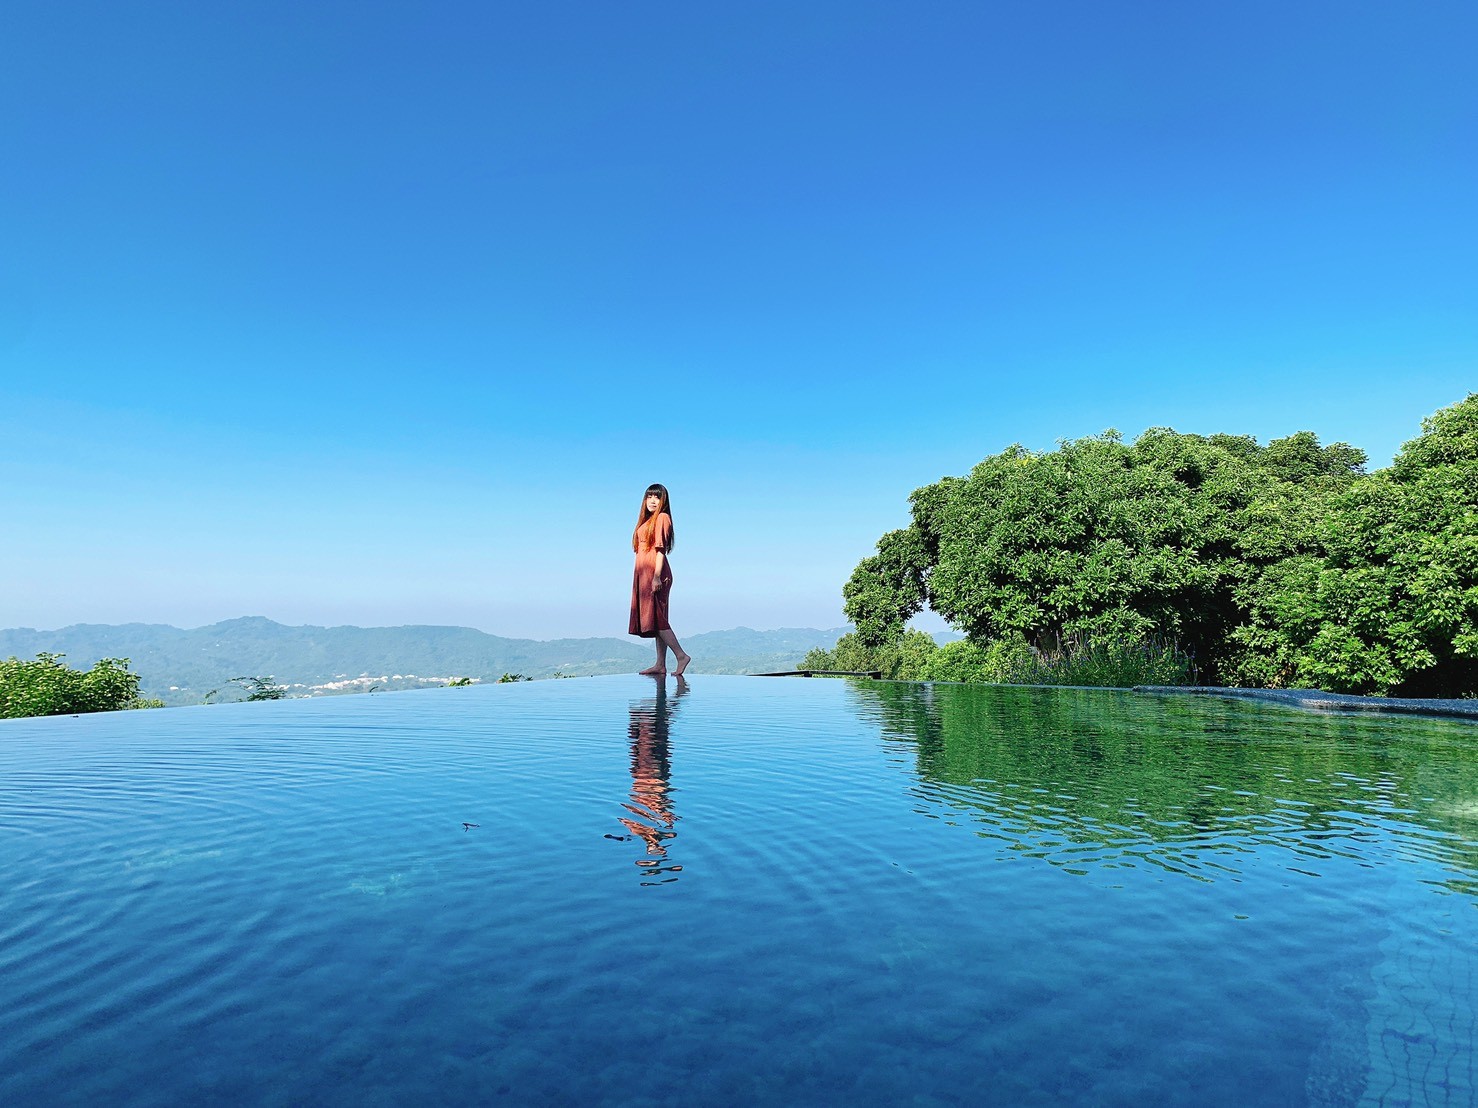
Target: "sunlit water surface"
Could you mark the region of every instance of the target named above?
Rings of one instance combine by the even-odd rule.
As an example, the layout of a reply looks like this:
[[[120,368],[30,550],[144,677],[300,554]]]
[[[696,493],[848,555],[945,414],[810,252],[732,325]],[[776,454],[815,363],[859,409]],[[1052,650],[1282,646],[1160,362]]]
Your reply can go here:
[[[0,723],[0,1103],[699,1104],[1471,1105],[1475,1099],[1475,988],[1478,984],[1478,727],[1463,722],[1314,715],[1250,704],[1108,692],[698,677],[683,692],[632,676]]]

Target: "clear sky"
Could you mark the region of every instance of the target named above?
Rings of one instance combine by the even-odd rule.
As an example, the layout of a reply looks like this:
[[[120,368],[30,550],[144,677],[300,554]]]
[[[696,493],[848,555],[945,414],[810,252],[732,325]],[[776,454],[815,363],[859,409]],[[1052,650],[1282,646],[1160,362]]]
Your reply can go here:
[[[293,623],[443,623],[535,638],[625,633],[632,526],[647,482],[671,486],[677,535],[673,616],[677,631],[841,624],[840,584],[883,531],[906,524],[908,492],[1018,442],[1037,449],[1113,427],[1131,438],[1150,426],[1275,438],[1302,429],[1362,447],[1382,466],[1430,413],[1478,387],[1478,7],[1464,3],[930,2],[253,2],[8,0],[0,17],[0,627],[136,621],[192,626],[247,614]]]

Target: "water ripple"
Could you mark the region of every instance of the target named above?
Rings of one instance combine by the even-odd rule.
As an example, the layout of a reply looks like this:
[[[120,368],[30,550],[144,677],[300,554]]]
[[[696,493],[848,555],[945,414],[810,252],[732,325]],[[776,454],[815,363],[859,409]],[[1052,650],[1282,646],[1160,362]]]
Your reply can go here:
[[[201,1101],[543,1103],[713,1102],[1152,1103],[1193,1087],[1208,1104],[1360,1103],[1362,1097],[1453,1103],[1472,1092],[1478,872],[1478,754],[1461,724],[1328,718],[1251,706],[1137,700],[1124,694],[699,678],[687,690],[616,678],[44,721],[5,721],[0,738],[0,1099],[7,1103]],[[1259,1058],[1259,1087],[1245,1083],[1246,1058]]]

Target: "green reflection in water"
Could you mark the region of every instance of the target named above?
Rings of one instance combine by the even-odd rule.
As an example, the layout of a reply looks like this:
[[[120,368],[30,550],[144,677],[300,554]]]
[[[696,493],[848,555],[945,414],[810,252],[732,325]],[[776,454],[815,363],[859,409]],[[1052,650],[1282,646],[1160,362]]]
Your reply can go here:
[[[1235,878],[1241,855],[1282,851],[1286,868],[1297,871],[1337,856],[1376,866],[1403,860],[1435,862],[1444,875],[1433,883],[1478,902],[1478,725],[1459,720],[1312,713],[1242,701],[1152,696],[1109,690],[855,682],[862,711],[879,723],[885,736],[909,744],[926,805],[968,815],[978,833],[1076,872],[1146,864],[1205,880]]]

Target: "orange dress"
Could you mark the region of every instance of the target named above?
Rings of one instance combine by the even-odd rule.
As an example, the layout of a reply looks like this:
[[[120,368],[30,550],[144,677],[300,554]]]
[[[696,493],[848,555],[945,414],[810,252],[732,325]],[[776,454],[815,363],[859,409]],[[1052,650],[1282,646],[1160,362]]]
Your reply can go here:
[[[672,529],[670,516],[664,512],[651,517],[636,530],[637,541],[628,634],[650,638],[655,637],[659,631],[670,630],[668,606],[672,576],[669,559],[665,556],[670,540]],[[659,551],[663,553],[661,574],[655,593],[652,587],[657,565]]]

